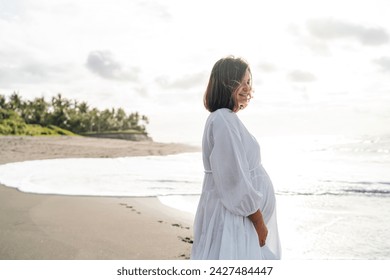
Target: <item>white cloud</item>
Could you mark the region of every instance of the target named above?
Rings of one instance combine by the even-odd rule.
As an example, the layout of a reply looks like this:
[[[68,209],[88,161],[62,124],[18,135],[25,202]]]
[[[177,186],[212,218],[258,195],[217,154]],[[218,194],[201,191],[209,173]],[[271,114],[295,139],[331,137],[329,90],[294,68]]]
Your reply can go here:
[[[374,59],[373,62],[378,65],[383,72],[390,72],[390,57],[380,57],[382,58]]]
[[[3,87],[17,87],[21,84],[25,86],[27,85],[38,84],[44,85],[44,84],[56,82],[60,83],[65,81],[69,76],[70,72],[74,71],[75,65],[68,63],[69,64],[53,63],[48,63],[47,61],[31,58],[20,52],[9,51],[0,51],[0,82]],[[19,55],[19,59],[15,61],[12,57],[14,55]]]
[[[169,77],[165,76],[161,76],[156,78],[156,83],[161,87],[165,89],[187,89],[195,87],[204,86],[206,82],[207,76],[205,72],[198,72],[200,73],[188,74],[183,76],[172,81]]]
[[[380,27],[367,27],[362,25],[351,23],[344,21],[331,18],[323,18],[319,19],[312,19],[307,21],[307,27],[310,33],[313,37],[325,40],[350,39],[355,39],[364,45],[375,46],[389,43],[389,37],[390,39],[388,32],[384,28]]]
[[[390,7],[388,1],[382,1],[376,6],[370,0],[352,1],[354,9],[344,1],[331,0],[320,3],[308,0],[286,1],[245,0],[241,1],[192,1],[170,0],[165,1],[141,0],[128,1],[72,0],[0,0],[0,92],[7,94],[18,89],[21,94],[33,97],[47,92],[47,97],[60,92],[67,97],[86,101],[100,107],[122,106],[148,113],[187,111],[202,110],[202,97],[212,65],[221,57],[231,54],[246,58],[252,67],[256,96],[252,103],[269,106],[270,110],[282,110],[302,101],[294,89],[304,88],[311,99],[331,104],[335,98],[329,98],[329,92],[348,92],[353,100],[357,91],[363,96],[379,89],[389,89],[387,76],[373,70],[373,65],[388,73],[388,54],[390,24],[386,10]],[[285,31],[288,25],[290,33],[292,37]],[[282,101],[282,106],[275,105]]]
[[[262,72],[269,73],[277,71],[277,66],[275,64],[267,62],[262,62],[257,65],[258,67]]]
[[[295,82],[299,82],[306,83],[315,81],[317,79],[315,75],[309,72],[307,72],[299,70],[292,70],[288,75],[288,76],[291,80]]]
[[[111,52],[106,50],[102,51],[94,51],[90,52],[87,59],[86,66],[90,71],[98,75],[103,78],[107,79],[111,79],[123,81],[137,81],[140,70],[136,67],[128,68],[123,67],[121,63],[115,60],[114,56]]]
[[[169,20],[173,17],[169,10],[167,6],[159,2],[151,0],[142,0],[137,2],[138,7],[142,10],[141,13],[149,14],[153,17],[158,17],[164,20]]]

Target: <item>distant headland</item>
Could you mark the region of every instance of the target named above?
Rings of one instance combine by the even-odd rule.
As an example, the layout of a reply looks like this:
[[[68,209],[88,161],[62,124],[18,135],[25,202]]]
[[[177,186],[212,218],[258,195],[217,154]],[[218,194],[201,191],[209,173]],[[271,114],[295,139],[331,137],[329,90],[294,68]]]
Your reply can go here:
[[[53,135],[79,135],[91,137],[106,138],[112,138],[136,141],[151,140],[146,130],[146,126],[149,122],[148,117],[137,112],[127,114],[123,108],[115,108],[100,110],[94,107],[92,108],[84,101],[73,100],[65,98],[60,94],[54,96],[48,101],[43,97],[36,98],[32,100],[23,100],[19,93],[13,92],[8,98],[4,95],[0,94],[0,135],[46,136]]]

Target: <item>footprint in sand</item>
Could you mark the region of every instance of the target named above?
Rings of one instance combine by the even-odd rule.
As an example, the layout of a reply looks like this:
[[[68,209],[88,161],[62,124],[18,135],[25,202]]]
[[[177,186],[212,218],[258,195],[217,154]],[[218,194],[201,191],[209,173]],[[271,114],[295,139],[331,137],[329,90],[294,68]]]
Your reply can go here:
[[[172,224],[172,226],[178,227],[182,229],[188,229],[189,231],[190,227],[186,226],[188,227],[185,227],[180,224]]]
[[[125,203],[119,203],[119,205],[124,206],[127,208],[131,209],[131,211],[138,213],[136,214],[140,214],[142,213],[133,208],[134,207]]]
[[[178,238],[182,241],[186,243],[193,244],[193,240],[189,237],[185,237],[185,238],[178,236]]]

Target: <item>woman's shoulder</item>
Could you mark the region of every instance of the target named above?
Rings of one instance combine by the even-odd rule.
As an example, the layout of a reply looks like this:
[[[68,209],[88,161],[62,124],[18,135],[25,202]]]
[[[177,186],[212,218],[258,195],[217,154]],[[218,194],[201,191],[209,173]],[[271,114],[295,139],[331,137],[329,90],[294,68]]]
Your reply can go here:
[[[232,110],[225,108],[221,108],[211,113],[209,117],[209,122],[213,123],[217,123],[221,125],[225,125],[230,127],[239,125],[239,121],[237,115]]]
[[[236,114],[231,110],[227,108],[221,108],[211,113],[210,117],[215,118],[232,119],[236,118]]]

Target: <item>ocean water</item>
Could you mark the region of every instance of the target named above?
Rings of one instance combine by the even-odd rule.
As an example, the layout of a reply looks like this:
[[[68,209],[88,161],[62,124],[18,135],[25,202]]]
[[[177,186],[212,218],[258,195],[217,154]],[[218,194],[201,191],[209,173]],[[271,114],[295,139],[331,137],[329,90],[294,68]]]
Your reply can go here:
[[[293,136],[266,137],[258,138],[262,151],[262,161],[274,184],[278,203],[278,220],[282,242],[284,259],[390,259],[390,135],[349,137],[333,136]],[[158,196],[161,202],[172,207],[195,214],[197,204],[201,190],[203,175],[201,153],[184,153],[178,155],[118,158],[80,159],[59,159],[30,161],[0,165],[0,183],[26,192],[37,193],[71,195],[116,196]]]

